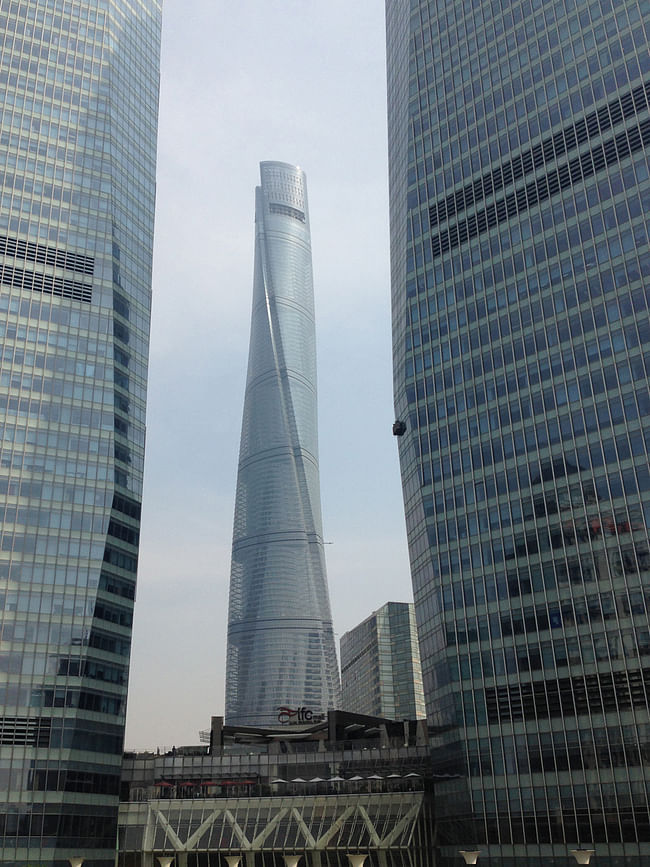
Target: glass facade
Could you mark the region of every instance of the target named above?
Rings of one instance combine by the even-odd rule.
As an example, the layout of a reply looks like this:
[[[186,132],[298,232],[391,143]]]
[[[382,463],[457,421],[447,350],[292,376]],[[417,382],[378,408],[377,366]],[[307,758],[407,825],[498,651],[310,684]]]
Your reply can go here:
[[[387,0],[388,78],[395,408],[405,427],[399,449],[428,719],[444,731],[434,757],[439,770],[462,778],[442,786],[447,798],[439,815],[442,851],[450,864],[458,849],[481,849],[480,864],[564,865],[578,844],[595,849],[598,865],[633,865],[650,859],[648,688],[650,684],[650,471],[650,282],[649,61],[650,5],[646,0],[439,0]]]
[[[395,720],[413,720],[425,717],[425,708],[417,631],[413,604],[404,602],[388,602],[360,624],[341,637],[341,666],[342,708],[346,711]]]
[[[226,719],[229,724],[269,726],[280,721],[304,722],[339,705],[339,679],[326,577],[322,535],[317,430],[315,328],[310,235],[305,176],[300,169],[280,162],[263,162],[261,167],[261,186],[256,189],[255,261],[250,349],[241,438],[235,510],[229,612],[226,687]]]
[[[143,461],[154,204],[160,10],[156,0],[128,3],[119,0],[23,0],[0,3],[0,346],[0,513],[0,848],[3,865],[68,865],[70,857],[83,857],[85,866],[109,867],[114,861],[132,614],[137,564]]]

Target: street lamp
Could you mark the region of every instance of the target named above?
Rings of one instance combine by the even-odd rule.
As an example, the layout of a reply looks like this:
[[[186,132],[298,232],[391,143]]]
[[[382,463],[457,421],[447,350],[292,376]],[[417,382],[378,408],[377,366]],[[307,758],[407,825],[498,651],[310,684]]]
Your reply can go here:
[[[595,854],[595,850],[591,849],[586,849],[578,848],[580,849],[570,850],[570,854],[574,857],[577,863],[583,865],[589,865],[590,863],[591,857]]]
[[[459,852],[463,858],[466,865],[476,865],[480,854],[480,850],[459,850]]]

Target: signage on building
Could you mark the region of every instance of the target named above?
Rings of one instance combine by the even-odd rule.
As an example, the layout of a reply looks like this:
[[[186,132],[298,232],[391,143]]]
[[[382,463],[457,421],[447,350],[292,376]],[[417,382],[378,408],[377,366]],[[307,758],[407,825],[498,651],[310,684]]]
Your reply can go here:
[[[281,705],[278,709],[278,721],[282,724],[290,724],[294,725],[315,722],[319,722],[324,719],[324,715],[319,713],[315,713],[308,707],[291,708]]]

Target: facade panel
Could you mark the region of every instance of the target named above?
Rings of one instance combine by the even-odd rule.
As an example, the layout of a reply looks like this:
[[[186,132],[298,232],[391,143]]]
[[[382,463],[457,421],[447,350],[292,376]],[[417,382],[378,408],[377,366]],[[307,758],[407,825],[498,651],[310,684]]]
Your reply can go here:
[[[0,373],[0,508],[2,515],[0,554],[0,845],[3,865],[64,864],[75,855],[94,867],[113,865],[116,841],[118,796],[140,522],[154,210],[160,7],[154,0],[61,3],[26,0],[0,4],[0,172],[0,331],[2,350]]]
[[[283,708],[294,711],[305,707],[310,714],[321,714],[338,705],[339,683],[323,549],[318,458],[314,308],[310,237],[305,176],[301,169],[282,163],[261,163],[261,186],[257,188],[254,281],[250,349],[241,438],[234,525],[229,614],[226,689],[226,719],[231,724],[272,725]]]
[[[438,771],[462,775],[463,783],[448,783],[448,817],[438,814],[447,857],[461,849],[482,848],[480,864],[562,864],[578,843],[595,849],[598,864],[627,864],[650,857],[648,687],[650,679],[649,569],[650,476],[648,472],[650,393],[649,208],[649,5],[635,0],[549,3],[512,0],[478,3],[387,1],[395,408],[406,429],[399,445],[411,563],[429,721],[445,730],[436,758]]]

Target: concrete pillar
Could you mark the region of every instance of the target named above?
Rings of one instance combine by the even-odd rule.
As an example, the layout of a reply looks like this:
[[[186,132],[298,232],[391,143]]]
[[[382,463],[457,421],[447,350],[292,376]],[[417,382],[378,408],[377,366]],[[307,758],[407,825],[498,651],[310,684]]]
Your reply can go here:
[[[224,856],[227,863],[229,867],[238,867],[241,860],[241,855],[234,855],[232,856]]]
[[[321,867],[322,863],[321,852],[320,850],[311,850],[310,855],[311,867]]]
[[[362,867],[367,857],[367,854],[347,854],[348,859],[351,867]]]
[[[251,851],[247,851],[245,854],[245,863],[246,867],[255,867],[255,852]]]
[[[283,856],[285,863],[286,867],[297,867],[298,863],[302,856],[301,854],[295,855],[285,855]]]
[[[174,856],[157,856],[157,859],[161,867],[171,867],[174,860]]]
[[[176,863],[177,867],[187,867],[188,861],[188,856],[187,852],[176,852]]]

